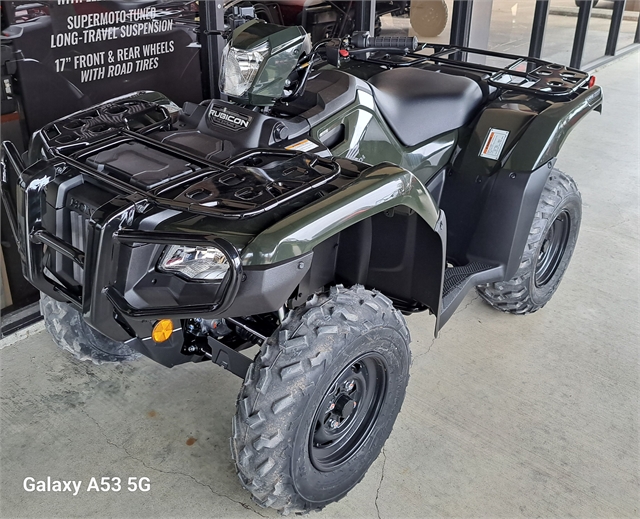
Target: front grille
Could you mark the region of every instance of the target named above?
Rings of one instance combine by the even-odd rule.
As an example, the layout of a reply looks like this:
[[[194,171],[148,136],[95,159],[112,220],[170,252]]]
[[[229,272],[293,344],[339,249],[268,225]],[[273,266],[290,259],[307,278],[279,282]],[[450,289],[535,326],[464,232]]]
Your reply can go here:
[[[85,253],[86,251],[86,240],[88,229],[89,220],[85,214],[73,211],[69,211],[69,215],[71,231],[71,245]],[[84,269],[76,263],[73,263],[73,279],[81,285],[84,285]]]
[[[77,176],[62,182],[56,196],[56,200],[64,199],[65,210],[57,212],[56,236],[84,253],[88,253],[88,238],[90,230],[90,219],[96,210],[113,198],[114,194],[108,190],[88,182]],[[58,269],[58,273],[68,284],[84,286],[84,268],[68,258],[64,258]]]

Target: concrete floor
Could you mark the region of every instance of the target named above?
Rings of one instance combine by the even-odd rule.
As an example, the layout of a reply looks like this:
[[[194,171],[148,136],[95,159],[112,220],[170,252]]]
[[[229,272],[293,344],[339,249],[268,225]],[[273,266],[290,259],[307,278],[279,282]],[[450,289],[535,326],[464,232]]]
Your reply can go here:
[[[498,313],[471,294],[437,340],[432,339],[433,319],[419,314],[409,319],[414,359],[407,399],[389,441],[361,484],[342,501],[329,507],[316,517],[639,517],[639,334],[638,240],[639,106],[639,53],[635,53],[598,72],[598,82],[605,87],[606,103],[603,116],[592,114],[574,131],[557,164],[576,178],[584,198],[584,219],[575,257],[556,296],[542,311],[524,318]],[[146,359],[122,366],[98,366],[77,362],[56,348],[43,331],[0,350],[2,413],[0,503],[2,517],[276,517],[275,512],[258,508],[240,486],[229,454],[228,439],[239,379],[208,363],[166,369]],[[152,486],[149,492],[86,493],[90,477],[149,477]],[[66,493],[27,493],[22,486],[26,477],[83,480],[83,491],[74,497]]]

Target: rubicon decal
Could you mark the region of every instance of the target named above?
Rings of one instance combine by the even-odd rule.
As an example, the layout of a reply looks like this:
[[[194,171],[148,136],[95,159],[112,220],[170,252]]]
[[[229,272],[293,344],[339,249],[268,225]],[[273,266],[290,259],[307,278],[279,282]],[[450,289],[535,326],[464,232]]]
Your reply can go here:
[[[210,108],[208,116],[211,123],[219,125],[232,130],[236,131],[248,128],[252,121],[252,117],[229,111],[226,108],[220,109],[214,106]]]

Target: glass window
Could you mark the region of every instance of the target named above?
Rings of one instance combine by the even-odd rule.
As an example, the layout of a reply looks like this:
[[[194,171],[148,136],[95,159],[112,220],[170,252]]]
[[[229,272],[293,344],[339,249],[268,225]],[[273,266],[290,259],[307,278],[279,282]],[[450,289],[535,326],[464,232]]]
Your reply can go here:
[[[633,43],[638,25],[638,21],[640,8],[640,0],[627,0],[626,9],[624,15],[618,40],[617,49],[621,49]]]
[[[528,56],[535,6],[535,0],[493,0],[491,8],[491,18],[487,49],[493,51]],[[476,9],[488,0],[474,1],[474,16],[478,15]],[[480,46],[481,42],[476,44],[472,27],[472,46]]]
[[[413,0],[405,2],[387,2],[378,0],[376,8],[377,13],[376,22],[376,32],[383,36],[416,36],[420,42],[441,43],[449,43],[451,22],[451,16],[453,8],[453,0]]]
[[[569,63],[573,46],[573,41],[577,24],[578,8],[576,0],[551,0],[542,57],[549,60],[565,64]],[[604,56],[611,22],[613,1],[598,0],[592,9],[586,36],[582,59],[582,67]],[[632,10],[640,8],[640,0],[628,0],[625,15],[622,26],[618,49],[633,42],[637,20],[637,11]]]
[[[605,55],[606,46],[613,12],[612,7],[612,2],[604,2],[601,0],[592,10],[588,28],[582,62],[583,66]]]
[[[543,47],[542,52],[542,58],[550,61],[568,65],[570,61],[577,21],[578,8],[576,4],[575,0],[551,0],[550,2]]]

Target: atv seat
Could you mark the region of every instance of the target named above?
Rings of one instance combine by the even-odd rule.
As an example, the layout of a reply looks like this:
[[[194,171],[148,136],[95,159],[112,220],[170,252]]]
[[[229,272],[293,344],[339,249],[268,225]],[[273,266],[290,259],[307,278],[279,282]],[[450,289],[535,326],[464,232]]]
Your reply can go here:
[[[409,68],[397,68],[382,72],[369,79],[377,105],[387,123],[405,146],[414,146],[431,138],[450,131],[465,125],[475,116],[483,101],[483,93],[479,85],[468,77],[458,76],[421,69]]]

